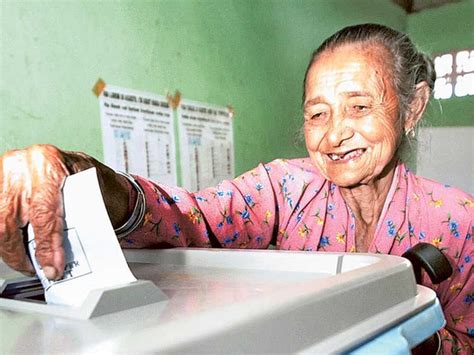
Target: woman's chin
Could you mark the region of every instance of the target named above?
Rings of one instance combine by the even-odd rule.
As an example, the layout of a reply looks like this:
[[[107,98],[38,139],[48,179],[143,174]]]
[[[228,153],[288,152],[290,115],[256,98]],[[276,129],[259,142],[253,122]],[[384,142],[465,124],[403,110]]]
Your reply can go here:
[[[359,186],[364,183],[364,179],[355,177],[345,177],[337,176],[329,180],[339,187],[344,188],[351,188]]]
[[[358,186],[369,183],[373,175],[360,170],[356,171],[350,171],[348,170],[344,171],[339,169],[335,171],[326,171],[326,178],[337,186],[345,188],[357,187]]]

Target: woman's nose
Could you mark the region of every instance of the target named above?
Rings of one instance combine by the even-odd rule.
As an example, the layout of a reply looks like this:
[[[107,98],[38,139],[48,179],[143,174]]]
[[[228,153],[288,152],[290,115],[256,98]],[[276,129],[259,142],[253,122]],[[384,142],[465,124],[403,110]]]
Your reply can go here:
[[[332,120],[327,124],[329,124],[327,136],[329,142],[332,146],[337,147],[342,145],[344,141],[348,140],[353,137],[354,133],[353,128],[348,125],[347,119],[338,119]]]

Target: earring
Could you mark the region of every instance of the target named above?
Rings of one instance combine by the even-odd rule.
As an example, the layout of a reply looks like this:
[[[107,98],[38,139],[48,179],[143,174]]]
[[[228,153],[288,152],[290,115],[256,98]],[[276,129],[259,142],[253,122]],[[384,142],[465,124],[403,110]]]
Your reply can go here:
[[[405,131],[405,135],[409,138],[414,138],[415,136],[415,132],[413,128],[411,128],[413,127],[409,128]]]

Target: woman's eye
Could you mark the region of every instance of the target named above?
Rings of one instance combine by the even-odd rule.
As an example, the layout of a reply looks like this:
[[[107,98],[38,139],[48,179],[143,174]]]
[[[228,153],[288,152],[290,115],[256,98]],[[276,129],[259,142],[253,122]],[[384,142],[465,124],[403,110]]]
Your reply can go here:
[[[369,105],[363,104],[350,104],[348,109],[348,113],[354,115],[354,117],[362,117],[370,112],[371,108]]]
[[[310,117],[311,120],[320,120],[325,118],[326,116],[326,112],[319,112],[312,114]]]
[[[329,108],[325,105],[318,104],[310,107],[306,108],[304,114],[305,121],[308,123],[315,124],[319,124],[324,122],[327,121],[330,116],[331,113]]]
[[[354,105],[353,108],[356,111],[360,112],[364,112],[368,110],[368,106],[362,105]]]

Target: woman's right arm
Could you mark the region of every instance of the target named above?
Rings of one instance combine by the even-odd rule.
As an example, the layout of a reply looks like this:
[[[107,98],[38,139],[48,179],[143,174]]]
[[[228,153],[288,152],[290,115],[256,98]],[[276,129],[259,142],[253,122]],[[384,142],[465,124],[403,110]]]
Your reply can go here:
[[[170,186],[155,183],[137,176],[135,178],[145,193],[146,199],[146,211],[143,226],[120,241],[123,248],[133,248],[188,247],[259,248],[266,248],[279,231],[275,229],[278,224],[278,205],[280,196],[275,193],[272,178],[267,170],[271,163],[266,166],[262,164],[232,180],[225,180],[216,186],[208,188],[192,193],[180,187]]]

